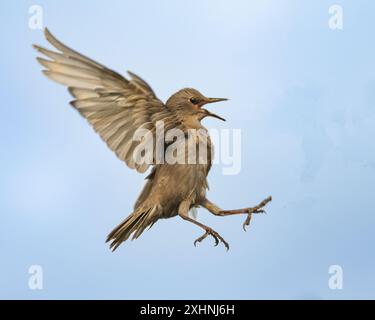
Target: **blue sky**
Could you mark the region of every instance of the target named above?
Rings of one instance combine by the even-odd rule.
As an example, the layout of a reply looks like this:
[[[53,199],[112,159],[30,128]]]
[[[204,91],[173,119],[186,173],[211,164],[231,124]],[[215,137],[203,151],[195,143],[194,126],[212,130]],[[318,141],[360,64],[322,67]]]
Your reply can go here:
[[[2,119],[0,129],[0,240],[1,250],[0,277],[0,298],[35,299],[262,299],[322,299],[375,298],[374,209],[373,201],[375,170],[375,47],[372,43],[374,25],[375,5],[373,1],[275,1],[144,1],[136,1],[65,1],[59,4],[51,1],[2,1],[0,5],[2,71],[0,75]],[[228,253],[221,246],[214,248],[211,238],[194,248],[193,241],[202,231],[177,217],[159,222],[136,241],[127,243],[112,254],[104,242],[107,233],[129,213],[142,186],[144,177],[130,170],[118,160],[86,123],[68,104],[70,97],[65,89],[42,76],[31,43],[47,45],[40,30],[28,28],[29,6],[39,4],[44,9],[44,24],[63,42],[119,72],[131,70],[145,78],[164,102],[174,91],[187,86],[196,88],[206,95],[229,97],[231,101],[216,107],[227,122],[205,120],[208,128],[242,129],[242,169],[239,175],[224,176],[219,164],[214,166],[209,177],[211,200],[228,209],[254,205],[270,194],[274,197],[266,215],[255,217],[247,234],[242,231],[243,217],[216,218],[200,208],[198,219],[216,229],[232,246]],[[333,31],[328,26],[328,8],[337,2],[344,10],[344,30]],[[329,290],[328,267],[339,264],[343,270],[343,290]],[[30,264],[43,267],[43,290],[30,290],[28,284]]]

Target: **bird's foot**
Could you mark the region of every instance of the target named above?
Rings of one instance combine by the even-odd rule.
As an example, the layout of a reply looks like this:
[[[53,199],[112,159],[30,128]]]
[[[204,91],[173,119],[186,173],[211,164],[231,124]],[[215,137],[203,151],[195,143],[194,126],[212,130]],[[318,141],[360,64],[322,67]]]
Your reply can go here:
[[[246,230],[246,226],[248,226],[250,225],[251,217],[252,219],[252,214],[260,214],[264,213],[265,215],[266,211],[264,209],[250,208],[248,208],[248,214],[246,219],[243,224],[243,228],[245,232]]]
[[[214,230],[210,228],[207,228],[205,233],[194,241],[194,245],[195,247],[197,243],[202,241],[209,235],[210,235],[214,238],[215,242],[215,246],[216,246],[221,242],[223,243],[227,250],[228,252],[229,248],[229,244]]]
[[[257,206],[250,208],[247,209],[247,217],[244,223],[243,224],[243,228],[245,232],[246,230],[246,226],[249,226],[252,216],[252,214],[257,214],[266,213],[266,212],[263,208],[268,202],[272,201],[272,197],[271,196],[265,199],[260,203]]]

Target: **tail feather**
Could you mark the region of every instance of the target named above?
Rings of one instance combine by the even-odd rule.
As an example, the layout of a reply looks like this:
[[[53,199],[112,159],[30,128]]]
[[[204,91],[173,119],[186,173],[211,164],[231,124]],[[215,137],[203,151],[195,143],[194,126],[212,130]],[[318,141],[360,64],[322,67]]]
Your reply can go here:
[[[155,220],[150,220],[149,218],[154,216],[155,211],[156,213],[157,207],[152,207],[154,208],[150,208],[148,212],[137,225],[138,225],[137,228],[136,232],[133,235],[132,240],[135,239],[137,239],[143,232],[146,228],[155,222]],[[145,220],[149,219],[148,220],[148,221]]]
[[[125,241],[133,234],[132,239],[133,240],[139,237],[142,233],[148,226],[152,226],[156,221],[155,216],[158,206],[155,206],[150,208],[144,209],[138,208],[132,213],[122,222],[109,234],[107,238],[107,242],[111,242],[110,247],[112,251],[116,250],[121,243]]]

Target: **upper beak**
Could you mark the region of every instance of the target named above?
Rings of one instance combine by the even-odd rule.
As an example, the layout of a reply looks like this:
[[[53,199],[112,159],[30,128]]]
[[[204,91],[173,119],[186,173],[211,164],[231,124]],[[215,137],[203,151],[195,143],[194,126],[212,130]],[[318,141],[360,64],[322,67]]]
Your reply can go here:
[[[207,98],[207,102],[205,103],[213,103],[222,101],[226,101],[229,99],[225,98]]]
[[[207,98],[205,102],[205,104],[209,103],[213,103],[218,102],[225,101],[229,100],[226,98]],[[225,119],[213,113],[212,113],[206,109],[204,109],[206,112],[207,116],[210,116],[219,119],[223,121],[227,121]]]

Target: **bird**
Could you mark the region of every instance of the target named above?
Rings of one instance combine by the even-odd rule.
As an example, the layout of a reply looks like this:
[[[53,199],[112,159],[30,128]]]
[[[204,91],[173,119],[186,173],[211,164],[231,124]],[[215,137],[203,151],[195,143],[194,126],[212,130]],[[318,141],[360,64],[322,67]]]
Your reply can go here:
[[[266,213],[264,208],[272,199],[271,195],[255,206],[233,210],[224,210],[208,199],[206,194],[208,189],[207,177],[213,161],[213,146],[207,130],[200,122],[207,117],[213,117],[225,121],[225,119],[205,108],[208,105],[228,100],[224,98],[208,98],[194,88],[185,88],[175,92],[164,104],[156,95],[148,83],[131,71],[128,71],[128,78],[85,56],[62,43],[45,27],[44,34],[46,39],[55,49],[51,50],[38,45],[32,45],[42,57],[37,56],[37,61],[45,68],[42,72],[50,79],[66,86],[74,99],[70,104],[80,115],[84,117],[111,150],[130,168],[142,173],[150,169],[144,187],[135,203],[133,210],[122,222],[109,233],[107,240],[112,251],[116,250],[125,240],[138,238],[146,228],[150,228],[159,220],[178,216],[202,229],[205,233],[194,241],[195,246],[209,236],[213,237],[216,246],[221,242],[229,251],[229,244],[217,231],[188,215],[192,209],[203,207],[216,216],[247,215],[243,227],[245,232],[253,214]],[[161,152],[152,151],[150,162],[139,162],[134,155],[135,150],[146,140],[155,143],[161,137],[156,137],[157,124],[163,122],[165,131],[176,129],[184,134],[178,145],[183,149],[182,156],[187,155],[187,147],[197,148],[201,138],[206,134],[206,145],[202,150],[206,152],[207,162],[178,162],[156,161],[159,156],[167,155],[165,150],[177,139],[168,142],[165,138],[160,141],[164,148]],[[149,132],[148,138],[133,139],[139,127]],[[191,131],[198,132],[192,140],[187,133]]]

